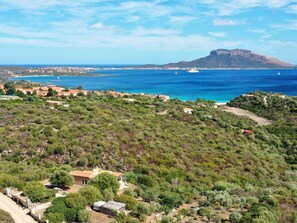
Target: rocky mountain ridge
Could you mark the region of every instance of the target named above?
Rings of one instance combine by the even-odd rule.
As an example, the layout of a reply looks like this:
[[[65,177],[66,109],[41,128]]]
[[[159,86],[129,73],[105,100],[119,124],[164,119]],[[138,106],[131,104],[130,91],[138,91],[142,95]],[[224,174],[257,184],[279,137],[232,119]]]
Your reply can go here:
[[[291,68],[295,67],[295,66],[287,62],[279,60],[280,59],[259,54],[249,50],[237,49],[232,50],[222,49],[218,49],[210,52],[210,55],[202,58],[191,61],[183,61],[176,63],[170,63],[162,66],[165,67],[174,67],[187,68],[191,67],[204,68],[228,68],[232,69],[241,68],[245,69],[250,68]]]

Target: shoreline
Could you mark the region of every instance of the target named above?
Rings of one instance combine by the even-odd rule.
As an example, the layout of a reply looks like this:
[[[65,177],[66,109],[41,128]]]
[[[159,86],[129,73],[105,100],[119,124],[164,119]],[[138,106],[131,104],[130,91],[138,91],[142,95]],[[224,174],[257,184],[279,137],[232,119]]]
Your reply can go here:
[[[222,106],[226,105],[229,101],[219,101],[211,99],[201,98],[199,96],[195,99],[182,99],[178,97],[170,98],[170,100],[176,98],[181,101],[185,102],[186,101],[194,101],[198,99],[198,98],[201,99],[211,101],[213,101],[216,106]],[[153,93],[135,92],[129,92],[117,91],[115,88],[114,92],[117,93],[123,93],[129,95],[144,95],[148,96],[157,95],[163,95],[165,94],[159,93]],[[15,81],[23,81],[21,80],[13,80],[14,78],[29,77],[55,77],[55,75],[31,75],[29,76],[17,76],[9,78],[8,79],[8,80]],[[87,91],[93,92],[92,91],[96,92],[96,91],[100,92],[105,91],[110,91],[107,89],[95,89],[91,90],[84,90]],[[50,85],[42,82],[38,82],[30,81],[28,82],[40,84],[43,86],[48,86]],[[57,84],[59,83],[54,83],[55,86],[65,88],[69,88],[62,85]],[[66,75],[70,77],[73,75]],[[25,81],[29,81],[27,80],[22,80]],[[166,95],[165,96],[171,97],[167,95]],[[88,77],[87,75],[86,77]]]

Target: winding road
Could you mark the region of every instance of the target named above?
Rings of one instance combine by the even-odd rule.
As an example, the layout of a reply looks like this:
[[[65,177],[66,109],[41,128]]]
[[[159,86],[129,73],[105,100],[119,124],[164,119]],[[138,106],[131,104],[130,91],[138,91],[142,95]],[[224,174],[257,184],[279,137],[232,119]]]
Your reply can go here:
[[[29,210],[28,209],[24,209],[16,204],[15,202],[8,197],[1,193],[0,194],[0,209],[1,209],[9,213],[16,223],[36,223],[36,222],[33,218],[28,215]]]

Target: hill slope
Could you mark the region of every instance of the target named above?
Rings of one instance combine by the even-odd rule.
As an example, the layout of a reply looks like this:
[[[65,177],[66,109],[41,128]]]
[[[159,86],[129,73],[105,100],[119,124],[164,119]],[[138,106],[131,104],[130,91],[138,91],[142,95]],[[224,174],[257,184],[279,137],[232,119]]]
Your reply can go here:
[[[280,137],[282,141],[282,145],[285,149],[286,157],[287,162],[293,164],[297,164],[297,137],[296,139],[297,131],[297,97],[292,97],[279,94],[272,93],[258,92],[253,92],[248,94],[242,95],[234,99],[229,102],[229,106],[242,108],[248,110],[257,114],[258,115],[274,120],[273,124],[266,127],[268,131]]]
[[[51,98],[55,100],[62,100],[70,106],[59,106],[54,109],[49,109],[44,100],[30,96],[22,101],[0,101],[0,172],[12,175],[24,183],[45,178],[51,170],[65,164],[86,169],[97,166],[105,169],[125,172],[128,181],[137,185],[136,196],[146,197],[147,200],[158,202],[161,211],[167,212],[185,202],[192,202],[198,196],[195,201],[214,223],[218,213],[225,213],[235,209],[239,212],[237,216],[243,215],[242,223],[265,222],[256,220],[272,216],[264,223],[295,222],[291,218],[295,216],[296,194],[296,173],[284,159],[280,139],[250,120],[238,117],[216,109],[212,103],[207,101],[185,102],[174,100],[163,102],[143,96],[134,96],[134,103],[116,97],[91,95],[67,99]],[[8,176],[0,174],[0,186],[5,183]],[[242,133],[242,129],[252,129],[252,134],[246,135]],[[183,108],[193,108],[192,114],[186,114]],[[24,162],[31,166],[24,167]]]
[[[209,56],[191,61],[183,61],[176,63],[172,63],[164,65],[166,67],[179,67],[184,68],[189,67],[212,68],[291,68],[295,66],[293,65],[275,58],[262,55],[256,53],[248,50],[237,49],[233,50],[219,49],[217,50],[211,51]]]

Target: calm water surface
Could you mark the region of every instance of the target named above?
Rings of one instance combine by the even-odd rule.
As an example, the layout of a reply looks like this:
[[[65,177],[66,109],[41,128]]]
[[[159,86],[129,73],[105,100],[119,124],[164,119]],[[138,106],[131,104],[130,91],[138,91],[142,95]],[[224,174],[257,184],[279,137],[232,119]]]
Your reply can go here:
[[[175,71],[161,70],[105,70],[93,72],[93,74],[107,74],[102,76],[60,76],[59,79],[54,76],[44,76],[22,77],[14,78],[14,80],[27,80],[35,82],[39,82],[45,84],[52,84],[69,88],[75,87],[81,85],[86,90],[107,90],[112,89],[119,91],[138,93],[163,94],[168,95],[172,98],[178,98],[182,100],[194,100],[198,98],[213,100],[220,102],[226,102],[241,94],[257,90],[282,93],[289,95],[297,96],[297,70],[202,70],[198,73],[188,73],[185,71],[179,71],[175,75]]]

